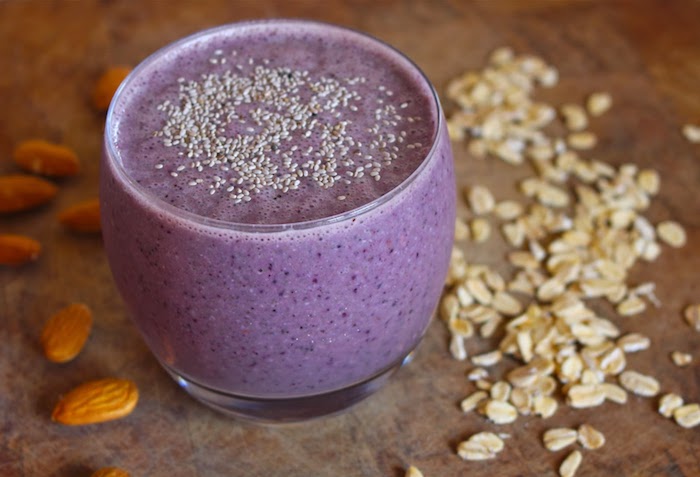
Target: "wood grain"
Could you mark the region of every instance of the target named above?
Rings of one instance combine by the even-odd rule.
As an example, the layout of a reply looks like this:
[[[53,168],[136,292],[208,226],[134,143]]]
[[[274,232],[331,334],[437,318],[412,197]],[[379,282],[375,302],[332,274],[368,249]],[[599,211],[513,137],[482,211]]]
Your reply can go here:
[[[501,430],[513,434],[497,461],[465,464],[454,453],[455,445],[470,433],[491,428],[480,416],[463,416],[456,405],[471,389],[463,375],[469,366],[452,360],[446,350],[446,333],[440,322],[434,322],[414,361],[377,394],[341,416],[282,427],[258,427],[219,416],[188,398],[159,367],[130,323],[112,282],[99,238],[70,234],[55,221],[57,211],[96,194],[103,115],[91,109],[89,90],[106,66],[137,63],[151,52],[177,38],[206,27],[242,19],[277,16],[315,18],[361,29],[393,44],[421,65],[440,92],[454,75],[481,66],[490,50],[504,44],[541,56],[560,68],[561,85],[541,96],[548,101],[581,100],[593,90],[610,90],[616,102],[612,111],[592,124],[602,139],[594,154],[614,164],[632,162],[661,171],[663,187],[648,216],[655,222],[672,217],[686,225],[690,244],[681,250],[665,249],[657,263],[636,266],[632,281],[656,280],[663,306],[633,318],[615,320],[623,330],[634,328],[653,337],[653,350],[630,357],[630,367],[656,374],[664,390],[675,391],[692,401],[700,401],[700,336],[683,324],[679,310],[689,302],[700,300],[697,275],[700,268],[700,148],[684,141],[679,131],[684,122],[700,122],[700,2],[691,0],[579,1],[304,1],[95,1],[5,0],[0,9],[0,174],[14,171],[10,151],[21,140],[36,137],[70,145],[79,153],[84,169],[79,177],[60,181],[61,191],[54,202],[41,210],[0,218],[0,232],[30,234],[46,247],[40,261],[17,270],[0,269],[0,476],[86,477],[99,467],[120,466],[136,476],[401,476],[410,462],[429,476],[553,476],[565,453],[547,453],[539,442],[544,429],[588,422],[604,432],[608,442],[601,450],[585,452],[579,476],[700,476],[700,431],[683,429],[656,414],[654,400],[632,397],[625,407],[609,404],[594,410],[577,411],[562,407],[552,419],[523,418]],[[68,428],[50,423],[49,414],[59,395],[81,382],[110,375],[126,377],[139,383],[142,399],[134,413],[124,420],[83,428]],[[85,301],[95,312],[95,327],[84,352],[68,365],[51,364],[42,357],[38,342],[42,323],[57,309],[73,301]],[[460,184],[486,183],[501,198],[516,198],[515,181],[528,171],[493,160],[478,161],[468,158],[464,144],[454,146]],[[503,258],[504,244],[499,240],[468,248],[468,259],[508,271]],[[682,369],[673,366],[667,355],[676,349],[695,353],[695,365]]]

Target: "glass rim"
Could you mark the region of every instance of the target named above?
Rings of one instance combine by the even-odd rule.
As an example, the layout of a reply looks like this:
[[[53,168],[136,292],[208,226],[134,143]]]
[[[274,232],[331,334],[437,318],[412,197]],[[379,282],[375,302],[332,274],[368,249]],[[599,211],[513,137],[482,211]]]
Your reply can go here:
[[[308,229],[345,222],[366,214],[391,200],[411,185],[434,158],[443,125],[442,109],[438,95],[428,77],[416,63],[392,45],[369,34],[353,28],[313,20],[277,18],[234,22],[202,30],[174,41],[156,50],[139,63],[122,82],[114,94],[106,115],[104,135],[104,142],[107,160],[121,182],[125,182],[135,193],[159,210],[196,224],[221,229],[254,233],[269,233]],[[338,214],[304,221],[272,224],[238,222],[207,217],[178,207],[165,201],[137,182],[127,173],[121,159],[121,155],[114,143],[114,128],[115,106],[120,98],[135,80],[141,72],[167,54],[185,45],[207,36],[242,27],[271,24],[296,25],[345,31],[374,43],[406,63],[407,67],[412,68],[426,85],[431,96],[436,118],[430,148],[414,171],[388,192],[360,206]]]

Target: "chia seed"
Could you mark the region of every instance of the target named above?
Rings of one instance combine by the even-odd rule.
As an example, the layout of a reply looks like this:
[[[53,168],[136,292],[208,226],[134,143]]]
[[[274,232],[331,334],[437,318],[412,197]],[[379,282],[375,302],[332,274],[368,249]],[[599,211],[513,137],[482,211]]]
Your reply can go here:
[[[356,148],[362,148],[362,143],[354,138],[348,128],[355,112],[369,109],[354,86],[367,82],[364,77],[337,79],[325,76],[315,78],[307,71],[282,66],[270,68],[268,60],[257,61],[253,58],[241,61],[230,69],[219,72],[225,62],[222,50],[216,50],[208,62],[217,66],[217,72],[203,74],[197,79],[178,78],[178,99],[161,102],[156,109],[166,114],[163,127],[154,133],[166,147],[180,149],[171,161],[183,156],[189,165],[188,179],[184,182],[192,186],[207,181],[211,196],[225,183],[233,184],[225,188],[229,198],[236,204],[250,202],[253,195],[267,189],[287,192],[299,189],[302,181],[312,181],[321,188],[330,189],[338,183],[349,184],[364,180],[381,181],[381,170],[397,158],[397,154],[384,151],[388,143],[403,143],[407,132],[401,131],[398,137],[385,127],[395,126],[404,119],[396,114],[397,108],[406,108],[407,102],[386,103],[378,98],[379,108],[374,109],[375,126],[367,129],[374,137],[364,153]],[[295,137],[312,139],[315,144],[300,152],[297,145],[286,146]],[[168,174],[175,178],[186,169],[185,165],[175,163]],[[366,157],[370,162],[363,166],[355,167],[351,154]],[[386,160],[382,163],[373,161],[370,149],[379,150]],[[377,88],[390,97],[394,94],[381,85]],[[420,148],[420,143],[407,144],[408,149]],[[372,169],[365,180],[365,166]],[[337,200],[346,200],[346,195],[339,195]],[[162,169],[165,165],[157,164],[155,169]],[[232,127],[238,124],[248,124],[244,127]],[[407,117],[408,123],[417,118]],[[350,152],[348,145],[357,147]]]

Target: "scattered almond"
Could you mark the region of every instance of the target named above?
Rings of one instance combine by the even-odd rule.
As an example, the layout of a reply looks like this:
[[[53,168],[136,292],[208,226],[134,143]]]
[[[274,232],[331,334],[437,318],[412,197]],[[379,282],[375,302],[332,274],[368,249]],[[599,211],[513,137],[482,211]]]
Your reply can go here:
[[[46,357],[52,362],[63,363],[71,360],[79,354],[88,338],[92,327],[92,313],[86,305],[78,303],[74,303],[62,309],[50,318],[45,325],[41,337],[41,343]]]
[[[40,178],[28,175],[15,174],[11,175],[0,176],[0,213],[13,213],[28,210],[45,204],[51,200],[56,195],[58,188],[52,183]]]
[[[41,246],[39,242],[29,237],[12,234],[2,234],[0,237],[0,265],[18,266],[37,259],[41,251]]]
[[[62,397],[54,409],[52,415],[52,420],[67,425],[80,425],[98,423],[121,418],[126,416],[132,412],[138,402],[138,390],[135,384],[129,380],[113,378],[107,378],[81,384]]]
[[[58,219],[61,224],[69,229],[77,232],[90,233],[97,233],[101,231],[99,198],[93,198],[73,205],[65,209],[58,214]]]
[[[79,171],[80,167],[77,155],[73,150],[66,146],[51,143],[47,141],[37,139],[35,140],[28,140],[21,143],[15,148],[13,156],[15,162],[26,171],[43,175],[61,177],[76,175]]]
[[[107,110],[116,91],[125,78],[131,71],[131,67],[121,66],[115,66],[107,69],[98,80],[92,94],[93,105],[97,109],[101,111]]]

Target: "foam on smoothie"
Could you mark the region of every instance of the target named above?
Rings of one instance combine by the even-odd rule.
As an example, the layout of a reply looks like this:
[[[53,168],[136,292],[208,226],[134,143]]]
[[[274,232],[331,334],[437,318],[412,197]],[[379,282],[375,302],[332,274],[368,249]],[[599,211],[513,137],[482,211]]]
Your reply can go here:
[[[209,218],[239,223],[293,223],[333,216],[360,207],[392,190],[407,178],[425,160],[436,133],[437,113],[432,93],[425,79],[408,66],[408,59],[358,33],[338,28],[306,26],[301,34],[293,22],[255,23],[234,30],[217,31],[190,40],[152,62],[147,62],[115,102],[113,113],[121,118],[114,126],[115,147],[129,176],[153,195],[179,208]],[[236,155],[240,145],[251,144],[276,117],[284,117],[290,110],[287,104],[247,102],[234,94],[242,94],[245,85],[260,89],[261,96],[246,90],[245,95],[264,98],[265,92],[259,85],[279,76],[299,105],[296,125],[283,137],[275,136],[249,156],[248,161],[257,160],[252,172],[247,169],[245,175],[226,156],[222,163],[201,139],[192,153],[192,134],[196,133],[205,126],[196,123],[195,133],[189,134],[190,150],[186,148],[178,118],[191,109],[191,104],[201,104],[200,98],[191,99],[195,91],[208,91],[212,83],[223,91],[216,111],[230,116],[222,118],[215,137],[220,144],[229,145],[224,154]],[[265,167],[269,177],[288,178],[274,186],[252,187],[249,178]],[[324,144],[323,134],[331,138]]]

